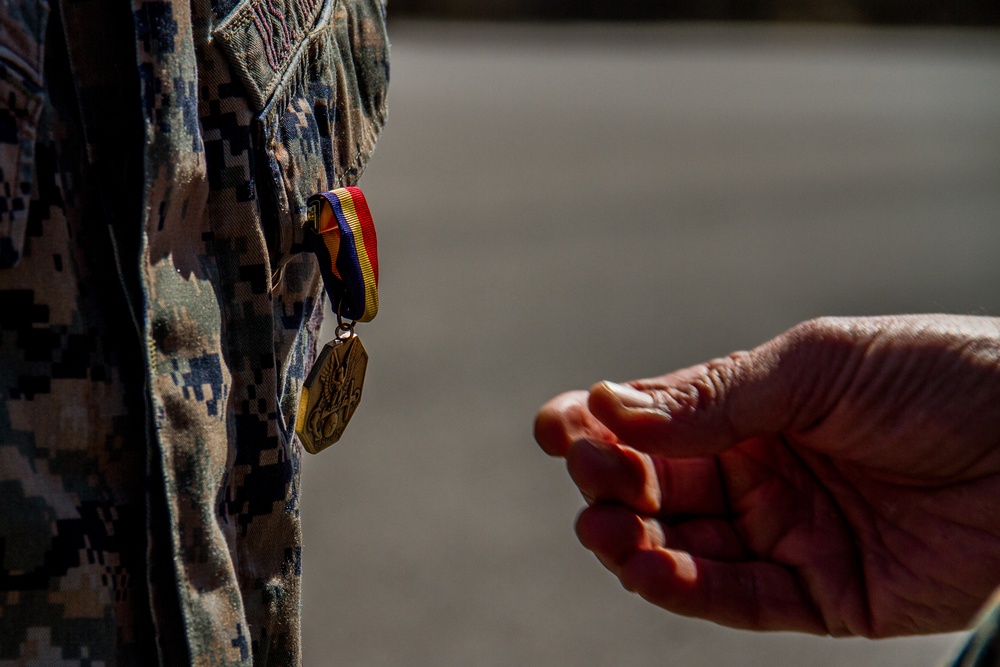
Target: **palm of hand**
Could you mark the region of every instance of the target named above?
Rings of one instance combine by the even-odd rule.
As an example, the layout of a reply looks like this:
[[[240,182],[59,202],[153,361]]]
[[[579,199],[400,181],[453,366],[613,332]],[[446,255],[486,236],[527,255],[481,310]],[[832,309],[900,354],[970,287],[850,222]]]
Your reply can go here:
[[[722,543],[718,528],[701,547],[690,539],[680,546],[690,548],[692,555],[751,565],[737,581],[751,589],[730,588],[742,601],[732,600],[729,611],[734,625],[757,625],[799,609],[789,621],[793,627],[837,635],[889,636],[961,629],[997,584],[1000,570],[1000,518],[989,499],[1000,497],[1000,477],[995,475],[931,486],[922,480],[887,479],[884,474],[819,453],[795,438],[771,437],[747,441],[719,455],[719,471],[729,505],[725,515],[732,538]],[[766,608],[773,594],[780,591],[777,609]],[[691,530],[690,519],[681,519],[681,535]]]

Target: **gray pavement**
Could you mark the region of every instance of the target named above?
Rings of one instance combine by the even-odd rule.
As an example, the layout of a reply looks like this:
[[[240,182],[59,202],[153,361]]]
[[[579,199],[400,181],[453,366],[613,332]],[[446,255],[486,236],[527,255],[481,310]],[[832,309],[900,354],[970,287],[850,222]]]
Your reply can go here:
[[[932,665],[958,639],[954,635],[875,642],[740,632],[668,614],[626,592],[573,537],[572,520],[582,505],[560,462],[542,455],[530,438],[533,412],[549,396],[605,378],[619,380],[656,374],[761,342],[800,321],[815,316],[938,311],[1000,315],[1000,34],[995,32],[736,27],[482,26],[395,23],[389,124],[363,181],[380,233],[382,311],[375,322],[358,327],[371,356],[364,400],[341,444],[304,462],[302,499],[305,537],[303,625],[305,665],[395,666]]]

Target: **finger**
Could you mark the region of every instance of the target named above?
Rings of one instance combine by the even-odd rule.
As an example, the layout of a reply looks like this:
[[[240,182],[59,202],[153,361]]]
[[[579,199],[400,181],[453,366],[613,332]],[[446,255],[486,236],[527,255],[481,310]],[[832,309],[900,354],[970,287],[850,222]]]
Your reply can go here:
[[[749,352],[739,353],[653,379],[632,382],[626,385],[602,382],[592,387],[588,397],[588,407],[591,413],[628,445],[647,452],[675,456],[703,456],[719,452],[751,436],[775,433],[788,428],[796,413],[796,390],[798,374],[789,364],[782,365],[782,342],[778,340]]]
[[[728,502],[719,466],[714,458],[669,459],[651,456],[621,445],[580,440],[573,444],[566,453],[568,471],[583,495],[591,501],[608,501],[628,506],[638,513],[661,516],[683,514],[723,516],[729,513]]]
[[[676,613],[701,618],[732,627],[761,630],[793,630],[825,634],[826,629],[792,570],[773,563],[762,561],[726,562],[671,547],[670,528],[665,529],[655,520],[637,515],[622,507],[611,505],[596,505],[583,510],[577,520],[576,531],[581,543],[593,552],[608,569],[618,576],[624,586],[657,605]],[[733,554],[714,535],[709,543],[700,544],[707,555],[719,548],[726,555]],[[705,534],[703,526],[685,535],[689,540]]]
[[[652,457],[660,489],[661,505],[659,512],[660,516],[691,515],[722,517],[731,514],[726,483],[722,476],[722,469],[715,457],[679,459],[671,459],[660,457]]]
[[[730,520],[710,518],[708,519],[694,519],[661,527],[664,535],[664,546],[671,550],[686,552],[696,557],[724,562],[742,562],[753,558],[753,554]]]
[[[653,518],[639,515],[624,507],[610,504],[597,504],[583,510],[577,519],[576,528],[578,538],[584,546],[594,552],[609,569],[616,572],[622,563],[637,550],[658,547],[687,552],[695,556],[719,561],[736,562],[747,560],[751,554],[731,524],[721,519],[698,519],[667,526]]]
[[[611,431],[591,414],[587,406],[587,391],[572,391],[560,395],[550,400],[539,410],[534,423],[534,437],[544,451],[553,456],[563,456],[574,441],[588,439],[598,441],[616,442],[617,440]]]
[[[686,552],[656,547],[649,549],[639,549],[619,564],[619,578],[625,588],[637,593],[650,602],[675,613],[704,619],[735,628],[758,630],[783,630],[827,634],[827,629],[808,598],[793,571],[776,564],[760,561],[741,563],[726,563],[690,555]]]
[[[581,440],[571,445],[566,455],[568,473],[586,499],[592,502],[610,501],[630,507],[638,513],[657,514],[661,506],[660,484],[651,457],[635,450],[613,444]]]
[[[737,353],[657,378],[630,382],[626,385],[603,382],[592,387],[588,401],[589,410],[626,444],[644,451],[681,457],[714,454],[748,438],[785,432],[796,433],[817,425],[838,403],[877,336],[878,328],[849,318],[822,318],[805,322],[750,351]]]
[[[620,574],[620,567],[628,558],[638,550],[665,546],[665,540],[660,524],[653,519],[639,516],[628,509],[620,506],[608,504],[599,504],[584,509],[577,518],[575,529],[581,544],[595,554],[604,566],[616,574]]]

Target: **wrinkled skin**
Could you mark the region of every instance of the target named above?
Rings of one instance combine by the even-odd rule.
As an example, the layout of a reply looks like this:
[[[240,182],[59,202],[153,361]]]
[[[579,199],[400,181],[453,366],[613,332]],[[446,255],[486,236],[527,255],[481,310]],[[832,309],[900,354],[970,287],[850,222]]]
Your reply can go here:
[[[1000,318],[928,315],[856,319],[828,318],[807,322],[756,348],[656,378],[620,384],[606,383],[555,397],[540,410],[535,422],[535,439],[548,454],[566,458],[569,473],[589,504],[576,520],[578,537],[629,590],[668,610],[740,628],[876,637],[959,630],[967,626],[1000,581]]]

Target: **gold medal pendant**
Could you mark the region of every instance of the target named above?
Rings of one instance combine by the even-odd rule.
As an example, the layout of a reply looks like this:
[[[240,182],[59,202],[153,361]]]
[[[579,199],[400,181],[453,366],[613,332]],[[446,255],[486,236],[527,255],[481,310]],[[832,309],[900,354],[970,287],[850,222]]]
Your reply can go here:
[[[360,403],[368,358],[367,352],[354,332],[355,323],[372,321],[379,309],[378,287],[379,265],[374,224],[364,195],[354,186],[315,195],[308,200],[305,233],[306,245],[315,255],[326,292],[335,311],[338,323],[334,340],[325,345],[304,381],[296,418],[295,431],[307,451],[315,455],[337,442]]]
[[[325,345],[304,382],[298,410],[295,429],[307,451],[315,455],[338,441],[360,402],[368,359],[367,352],[350,325],[342,325],[338,327],[336,338]]]

